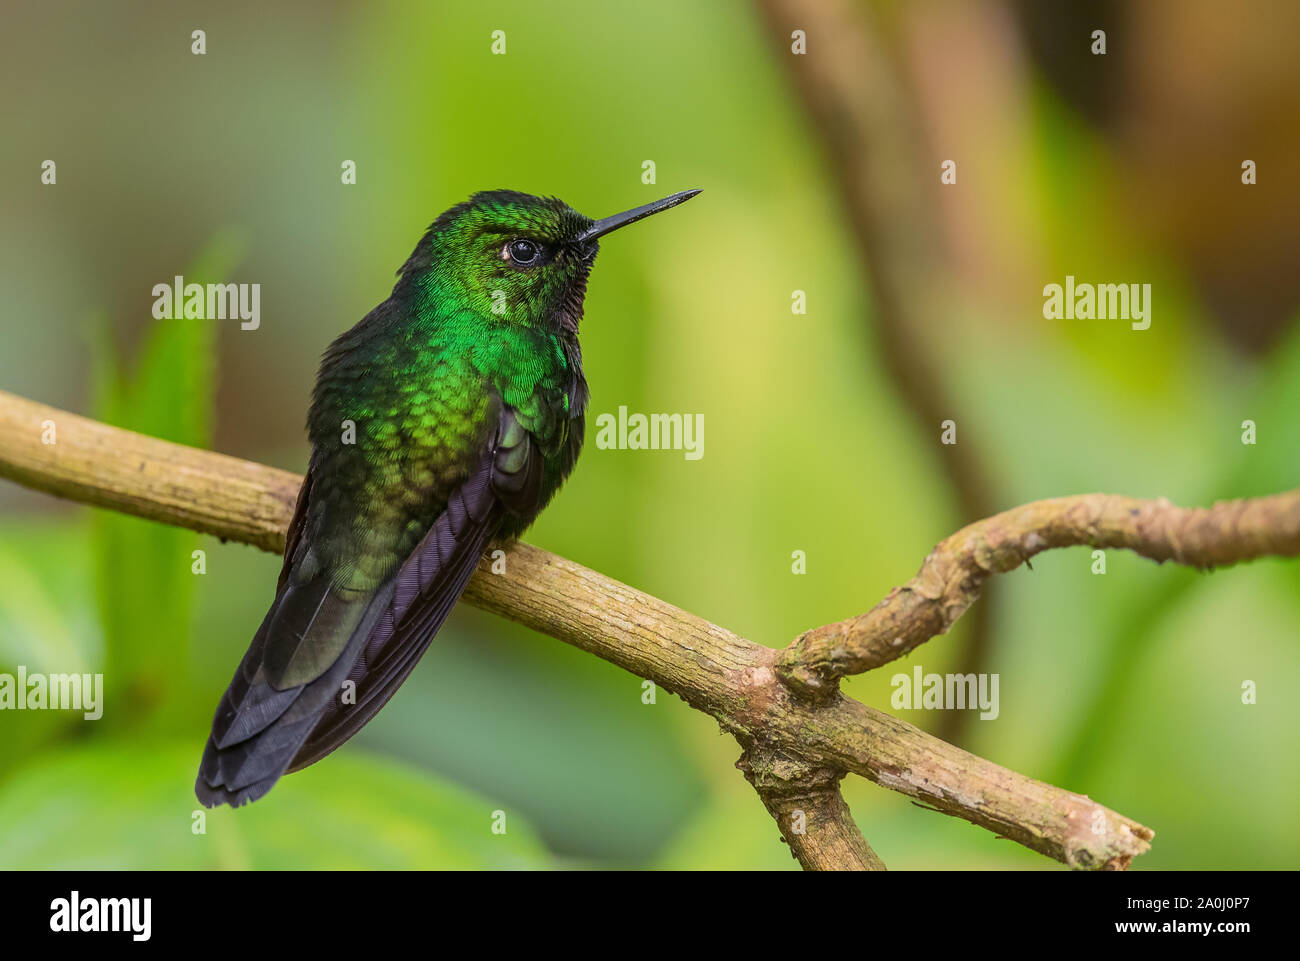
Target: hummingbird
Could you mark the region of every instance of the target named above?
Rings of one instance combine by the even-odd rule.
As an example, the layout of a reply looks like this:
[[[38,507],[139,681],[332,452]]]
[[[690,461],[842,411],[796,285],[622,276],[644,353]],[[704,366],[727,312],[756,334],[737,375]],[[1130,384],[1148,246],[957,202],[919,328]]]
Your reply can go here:
[[[264,796],[284,774],[305,768],[339,747],[382,708],[416,665],[459,598],[488,545],[509,543],[527,529],[572,472],[582,447],[588,394],[578,336],[588,278],[604,235],[680,204],[700,193],[693,189],[595,221],[556,199],[497,189],[476,194],[437,217],[398,272],[391,295],[328,347],[322,359],[306,424],[312,452],[290,525],[275,597],[217,708],[195,783],[202,804],[239,806]]]

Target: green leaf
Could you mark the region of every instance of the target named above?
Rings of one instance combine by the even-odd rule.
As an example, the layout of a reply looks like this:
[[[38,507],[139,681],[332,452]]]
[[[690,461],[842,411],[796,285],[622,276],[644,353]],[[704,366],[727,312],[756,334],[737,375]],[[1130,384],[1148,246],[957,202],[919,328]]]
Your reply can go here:
[[[108,723],[144,716],[158,707],[180,708],[184,694],[193,590],[192,555],[200,540],[197,534],[110,512],[94,513],[93,538],[98,596],[108,653],[105,676],[109,702],[117,706]],[[157,320],[148,334],[133,374],[127,375],[102,324],[91,334],[95,340],[97,415],[106,422],[172,441],[198,447],[211,446],[217,321],[176,318]],[[224,281],[237,259],[236,241],[219,235],[183,273],[188,284]]]
[[[19,772],[0,789],[0,869],[538,869],[550,866],[549,858],[524,819],[507,809],[504,835],[492,832],[494,811],[503,806],[424,776],[409,767],[371,755],[343,754],[283,779],[267,797],[239,809],[202,810],[190,790],[199,757],[194,743],[102,741],[93,745],[68,748]],[[206,821],[204,834],[193,833],[198,811]]]
[[[91,599],[91,565],[85,549],[86,525],[82,519],[55,519],[9,520],[0,543],[0,671],[13,674],[21,664],[31,673],[67,673],[100,672],[104,666],[97,612]],[[20,713],[6,712],[5,736],[0,739],[0,779],[23,758],[82,721],[80,713],[48,710]]]

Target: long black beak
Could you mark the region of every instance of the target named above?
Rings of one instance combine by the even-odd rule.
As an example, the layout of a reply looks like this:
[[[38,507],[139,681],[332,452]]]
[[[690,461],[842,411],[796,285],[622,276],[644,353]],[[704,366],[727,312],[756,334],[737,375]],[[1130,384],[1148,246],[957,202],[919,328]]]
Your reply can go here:
[[[578,239],[583,242],[594,240],[620,228],[683,203],[701,192],[699,188],[678,193],[651,203],[595,221]]]

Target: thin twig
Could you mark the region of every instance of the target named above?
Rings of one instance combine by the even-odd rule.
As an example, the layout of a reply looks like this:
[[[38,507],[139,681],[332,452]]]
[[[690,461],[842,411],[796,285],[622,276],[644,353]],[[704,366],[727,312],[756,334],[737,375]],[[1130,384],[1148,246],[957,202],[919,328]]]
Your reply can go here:
[[[864,614],[806,632],[784,651],[777,667],[783,678],[805,693],[818,697],[832,691],[840,677],[864,672],[903,656],[930,638],[947,631],[977,598],[991,575],[1010,571],[1045,549],[1075,546],[1128,549],[1158,562],[1169,560],[1200,568],[1220,567],[1267,556],[1300,556],[1300,489],[1267,497],[1218,503],[1210,508],[1179,508],[1164,500],[1143,500],[1110,494],[1089,494],[1032,502],[969,525],[941,542],[927,557],[918,574]]]

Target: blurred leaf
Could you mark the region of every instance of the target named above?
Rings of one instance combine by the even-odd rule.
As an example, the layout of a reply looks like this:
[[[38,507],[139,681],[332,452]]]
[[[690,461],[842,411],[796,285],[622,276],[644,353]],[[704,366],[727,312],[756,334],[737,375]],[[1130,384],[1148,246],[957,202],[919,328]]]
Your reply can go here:
[[[1232,450],[1241,460],[1238,477],[1233,479],[1231,497],[1263,496],[1300,486],[1300,427],[1295,416],[1300,410],[1300,315],[1296,316],[1284,339],[1270,356],[1263,360],[1259,388],[1246,410],[1225,426],[1232,431],[1239,431],[1241,422],[1246,419],[1255,419],[1259,431],[1256,445],[1237,444]]]
[[[1232,862],[1263,870],[1293,869],[1300,855],[1300,821],[1288,799],[1300,793],[1300,771],[1293,762],[1300,750],[1300,703],[1293,697],[1291,681],[1300,671],[1300,651],[1295,643],[1300,608],[1288,573],[1295,563],[1268,559],[1232,575],[1208,578],[1151,631],[1151,639],[1127,667],[1135,682],[1111,708],[1112,734],[1086,783],[1091,796],[1152,826],[1157,834],[1150,853],[1134,863],[1141,868],[1193,870]],[[1244,681],[1257,684],[1256,703],[1242,703]]]
[[[393,700],[358,736],[358,742],[421,763],[462,783],[508,801],[528,816],[557,855],[635,864],[651,859],[673,836],[700,803],[703,787],[696,765],[682,761],[682,734],[670,718],[692,711],[661,689],[653,706],[642,703],[642,680],[610,664],[482,612],[458,610]]]
[[[79,518],[7,522],[0,546],[0,671],[12,673],[22,664],[31,673],[96,672],[102,670],[102,641],[98,627],[98,614],[91,599],[91,566],[85,550],[87,524]],[[5,737],[0,738],[0,779],[12,771],[20,760],[66,729],[83,721],[77,712],[37,711],[15,715],[6,711]]]
[[[1077,787],[1087,783],[1123,729],[1121,708],[1127,703],[1132,687],[1146,677],[1132,668],[1164,635],[1159,626],[1184,603],[1196,599],[1197,590],[1213,592],[1203,583],[1207,578],[1180,567],[1164,570],[1158,586],[1135,600],[1109,639],[1106,650],[1095,656],[1105,667],[1069,741],[1062,748],[1053,783]],[[1300,410],[1300,324],[1294,324],[1285,343],[1264,366],[1253,400],[1235,409],[1241,412],[1221,424],[1227,440],[1222,479],[1217,483],[1213,501],[1262,496],[1289,490],[1300,484],[1300,445],[1288,420],[1290,411]],[[1240,423],[1252,418],[1264,432],[1253,446],[1239,443]],[[1300,583],[1300,564],[1286,564],[1287,576]]]
[[[0,544],[0,665],[14,666],[24,664],[34,671],[84,672],[98,666],[101,652],[94,614],[87,602],[90,572],[84,556],[85,526],[80,522],[42,521],[22,525],[10,523]]]
[[[23,826],[0,837],[0,869],[507,869],[547,867],[548,858],[523,818],[507,810],[506,834],[492,834],[493,813],[500,805],[430,779],[401,764],[355,753],[337,756],[281,781],[267,798],[237,810],[223,808],[206,812],[206,834],[193,834],[193,814],[200,809],[191,792],[198,756],[194,743],[100,742],[92,746],[70,748],[30,767],[0,788],[0,824]]]
[[[142,716],[160,705],[176,706],[183,698],[193,589],[192,553],[201,539],[194,533],[102,510],[94,514],[93,539],[98,592],[108,656],[105,672],[106,698],[114,707],[109,723]],[[189,446],[210,447],[212,429],[217,320],[157,319],[149,333],[133,373],[127,374],[103,326],[96,327],[96,416],[110,423]],[[219,235],[183,273],[186,284],[224,281],[237,259],[234,240]]]

